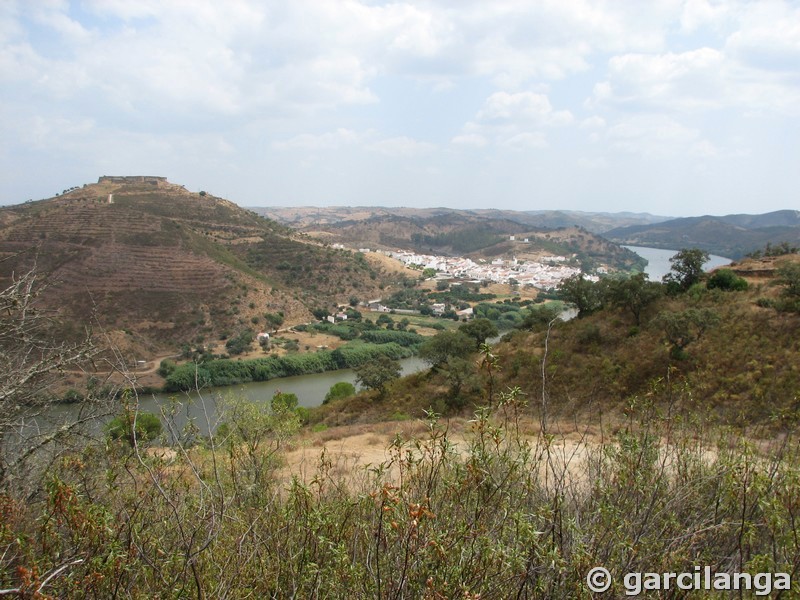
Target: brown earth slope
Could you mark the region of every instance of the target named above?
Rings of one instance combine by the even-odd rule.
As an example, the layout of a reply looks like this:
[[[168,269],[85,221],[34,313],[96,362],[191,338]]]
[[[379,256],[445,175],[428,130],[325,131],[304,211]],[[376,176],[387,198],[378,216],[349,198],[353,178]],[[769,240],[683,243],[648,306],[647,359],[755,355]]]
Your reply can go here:
[[[266,329],[265,312],[282,312],[287,324],[309,320],[312,308],[346,302],[354,295],[363,298],[378,295],[378,286],[386,281],[386,273],[357,253],[327,248],[226,200],[204,193],[193,193],[162,178],[101,178],[97,184],[86,185],[54,198],[0,209],[0,284],[34,265],[45,275],[50,285],[42,297],[47,308],[54,309],[64,331],[76,332],[86,327],[125,334],[114,337],[135,354],[148,356],[186,344],[213,343],[244,328]]]

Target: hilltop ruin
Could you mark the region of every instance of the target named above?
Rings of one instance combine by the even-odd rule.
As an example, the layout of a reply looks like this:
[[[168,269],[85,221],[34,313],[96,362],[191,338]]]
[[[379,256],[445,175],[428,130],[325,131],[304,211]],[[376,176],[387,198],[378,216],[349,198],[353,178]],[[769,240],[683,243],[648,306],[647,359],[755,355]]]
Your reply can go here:
[[[163,183],[167,183],[167,177],[151,176],[102,176],[98,178],[98,183],[132,184],[147,184],[157,186]]]

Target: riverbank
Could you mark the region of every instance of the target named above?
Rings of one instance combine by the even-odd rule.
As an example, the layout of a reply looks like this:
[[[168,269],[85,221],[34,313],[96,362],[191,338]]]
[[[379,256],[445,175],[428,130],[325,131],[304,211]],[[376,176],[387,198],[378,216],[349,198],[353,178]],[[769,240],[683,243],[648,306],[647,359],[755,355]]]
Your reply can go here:
[[[166,375],[163,391],[168,392],[190,391],[202,387],[217,387],[269,380],[277,378],[311,374],[357,367],[382,356],[397,359],[407,358],[415,354],[415,346],[402,346],[395,342],[376,344],[354,341],[334,350],[321,350],[314,352],[242,360],[224,359],[215,359],[200,363],[187,363],[177,366]]]

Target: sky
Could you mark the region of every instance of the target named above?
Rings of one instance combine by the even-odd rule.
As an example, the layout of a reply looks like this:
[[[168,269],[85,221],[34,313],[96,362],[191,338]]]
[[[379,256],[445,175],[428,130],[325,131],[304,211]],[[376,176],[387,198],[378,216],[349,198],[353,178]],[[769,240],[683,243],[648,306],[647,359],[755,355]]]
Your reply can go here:
[[[490,0],[290,0],[0,0],[0,205],[53,196],[67,188],[95,182],[100,175],[159,175],[195,191],[203,190],[245,206],[389,206],[646,212],[669,216],[766,212],[800,206],[800,0]]]

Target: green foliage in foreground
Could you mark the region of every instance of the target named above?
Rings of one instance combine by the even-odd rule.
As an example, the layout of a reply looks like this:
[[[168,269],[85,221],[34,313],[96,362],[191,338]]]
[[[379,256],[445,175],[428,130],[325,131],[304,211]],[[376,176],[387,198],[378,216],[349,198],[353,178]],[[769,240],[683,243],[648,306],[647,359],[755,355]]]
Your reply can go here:
[[[323,404],[355,395],[356,389],[354,385],[349,382],[344,381],[335,383],[331,386],[324,399]]]
[[[730,269],[720,269],[708,278],[707,285],[707,289],[720,289],[724,291],[743,291],[748,289],[748,282],[743,278],[738,276]]]
[[[615,578],[607,597],[625,597],[624,574],[631,572],[691,572],[694,565],[708,565],[713,572],[792,573],[800,560],[800,521],[796,520],[800,495],[800,452],[793,436],[766,452],[747,441],[663,417],[638,401],[632,418],[617,433],[577,440],[548,433],[519,434],[525,409],[512,390],[495,410],[478,410],[462,442],[432,417],[420,436],[396,436],[384,463],[350,472],[324,453],[314,474],[290,479],[280,470],[280,456],[297,425],[290,416],[235,403],[226,417],[233,435],[206,448],[179,449],[171,463],[118,444],[112,448],[90,447],[53,465],[45,495],[32,503],[2,496],[3,521],[0,530],[0,590],[21,589],[64,598],[148,597],[177,598],[592,598],[584,579],[591,568],[604,565]]]
[[[126,411],[125,413],[118,416],[111,420],[106,426],[106,430],[110,439],[117,440],[125,440],[133,447],[137,441],[144,442],[156,439],[160,434],[162,430],[162,424],[158,416],[152,413],[146,412],[142,412],[137,414]]]
[[[369,344],[356,341],[335,350],[323,350],[312,353],[292,354],[278,357],[272,356],[247,360],[213,360],[198,364],[188,363],[179,366],[168,376],[164,385],[164,392],[187,391],[202,387],[236,385],[253,381],[265,381],[276,378],[309,374],[347,368],[353,368],[382,356],[394,359],[406,358],[413,354],[413,350],[395,343],[379,344]]]
[[[363,364],[355,368],[356,376],[356,382],[367,389],[373,390],[377,390],[380,398],[383,398],[386,387],[389,383],[400,377],[402,370],[399,362],[386,356],[379,356],[374,360]]]

